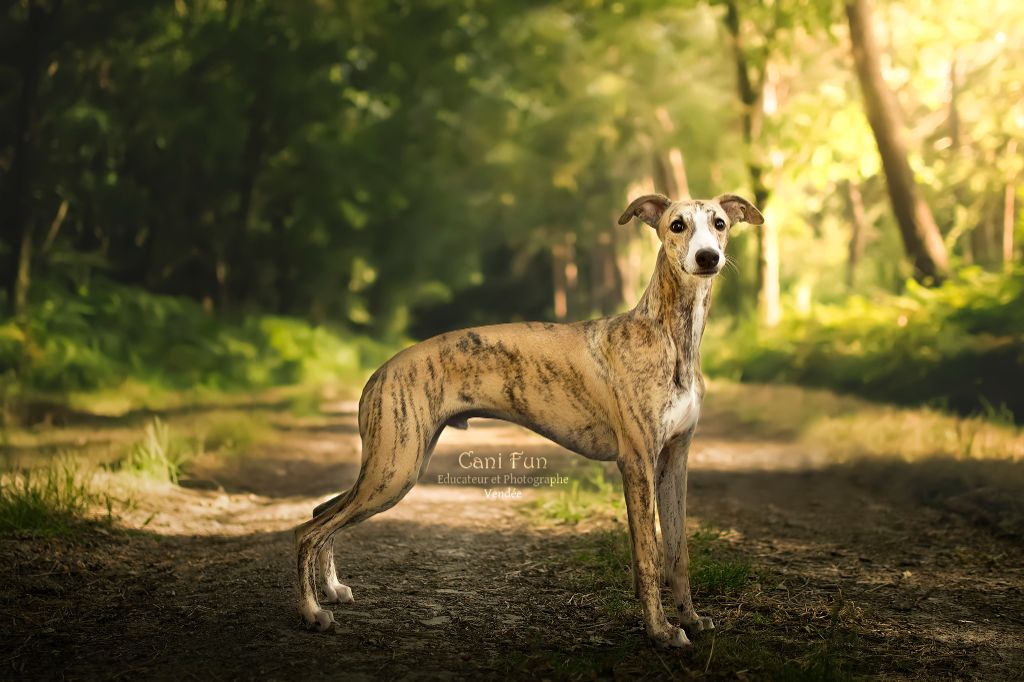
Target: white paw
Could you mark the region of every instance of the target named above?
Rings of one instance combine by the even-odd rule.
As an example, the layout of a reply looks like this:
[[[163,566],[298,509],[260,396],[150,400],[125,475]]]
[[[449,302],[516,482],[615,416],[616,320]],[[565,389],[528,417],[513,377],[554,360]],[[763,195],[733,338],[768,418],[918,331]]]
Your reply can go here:
[[[712,618],[704,616],[698,616],[696,619],[688,622],[684,621],[683,626],[690,634],[694,634],[706,631],[714,630],[715,626]]]
[[[687,648],[693,646],[683,630],[679,628],[671,628],[666,634],[652,636],[655,645],[661,648]]]
[[[334,579],[327,582],[324,586],[325,602],[329,603],[346,604],[354,603],[354,599],[353,594],[350,588]]]
[[[303,610],[302,615],[304,621],[308,627],[322,631],[326,631],[334,622],[334,617],[332,612],[322,609],[317,608],[310,610]]]

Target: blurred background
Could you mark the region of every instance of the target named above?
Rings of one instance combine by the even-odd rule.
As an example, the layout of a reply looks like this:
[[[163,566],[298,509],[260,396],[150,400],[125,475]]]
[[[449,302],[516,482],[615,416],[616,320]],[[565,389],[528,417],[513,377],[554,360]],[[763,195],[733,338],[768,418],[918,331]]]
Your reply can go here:
[[[704,344],[705,370],[715,377],[745,381],[798,383],[1013,422],[1024,419],[1024,281],[1020,187],[1024,138],[1024,6],[1014,0],[966,1],[701,0],[664,2],[433,0],[384,2],[223,0],[166,2],[14,0],[0,13],[0,259],[4,281],[0,330],[0,370],[6,418],[32,421],[35,403],[117,410],[164,404],[170,395],[337,381],[357,392],[363,376],[403,344],[457,327],[515,320],[577,320],[626,310],[636,301],[652,271],[658,242],[646,226],[614,224],[631,197],[656,190],[676,198],[738,192],[754,200],[768,219],[763,229],[738,227],[729,245],[733,265],[716,282],[714,316]]]

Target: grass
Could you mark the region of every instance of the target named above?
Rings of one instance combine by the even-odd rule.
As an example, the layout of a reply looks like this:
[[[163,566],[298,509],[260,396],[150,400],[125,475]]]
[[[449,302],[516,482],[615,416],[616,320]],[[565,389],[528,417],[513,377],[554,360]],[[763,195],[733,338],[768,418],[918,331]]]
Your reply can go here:
[[[117,500],[108,492],[101,491],[96,482],[95,471],[87,469],[79,453],[65,453],[55,459],[30,468],[10,470],[0,476],[0,533],[24,532],[40,535],[60,535],[72,532],[98,507],[105,507],[107,521],[113,520],[114,506],[132,506],[132,499]],[[147,422],[138,438],[127,446],[123,457],[101,468],[109,469],[130,490],[132,478],[163,483],[177,484],[187,463],[205,451],[221,455],[236,455],[268,436],[269,429],[265,421],[241,412],[222,412],[198,421],[203,436],[196,438],[187,438],[176,434],[164,420],[156,417]]]
[[[588,467],[583,469],[584,475],[580,478],[572,477],[567,489],[559,490],[557,494],[541,496],[536,502],[534,509],[539,519],[563,524],[574,525],[594,516],[604,517],[617,515],[624,518],[625,506],[620,483],[615,479],[609,479],[604,466],[592,462]]]
[[[152,480],[177,484],[183,467],[195,453],[187,441],[172,436],[167,424],[159,418],[154,418],[145,426],[142,439],[131,445],[124,459],[120,462],[119,469]]]
[[[751,562],[745,557],[732,552],[724,541],[724,533],[715,529],[703,528],[688,539],[688,547],[691,561],[690,570],[691,587],[696,597],[734,596],[743,592],[757,576]]]
[[[720,673],[746,670],[755,677],[782,680],[851,680],[848,670],[854,642],[847,628],[857,609],[839,598],[827,606],[828,621],[823,623],[820,605],[814,618],[802,613],[796,620],[806,628],[803,641],[812,643],[796,645],[784,632],[793,626],[791,609],[780,602],[787,597],[766,596],[779,581],[769,574],[756,570],[750,559],[732,547],[723,531],[704,527],[689,537],[691,587],[700,612],[713,614],[720,623],[716,634],[695,637],[692,657],[698,670]],[[587,543],[591,546],[576,556],[574,561],[591,576],[584,579],[584,585],[599,595],[598,603],[606,616],[620,622],[622,626],[634,625],[642,614],[632,592],[628,533],[623,528],[598,533]],[[667,615],[675,614],[672,600],[666,590],[663,600]],[[728,622],[723,622],[724,609],[728,610]],[[744,613],[741,604],[754,608]]]
[[[629,534],[625,527],[618,527],[586,533],[584,547],[574,555],[574,562],[584,570],[577,575],[578,587],[582,590],[598,594],[608,614],[632,616],[640,612],[633,593],[630,565],[631,560]],[[691,586],[695,595],[701,598],[736,597],[752,584],[757,575],[751,562],[745,557],[734,552],[725,541],[723,533],[713,529],[703,528],[688,538]],[[668,602],[665,608],[672,608]]]
[[[47,466],[31,470],[7,472],[0,477],[0,533],[25,533],[48,536],[65,534],[75,529],[93,505],[102,502],[106,503],[109,518],[112,513],[112,499],[96,492],[92,485],[92,475],[84,471],[79,463],[68,457],[62,457]]]
[[[1024,421],[1024,393],[1017,388],[1024,382],[1024,365],[1019,361],[1024,349],[1024,267],[1005,273],[991,273],[967,267],[941,287],[931,290],[909,282],[903,295],[880,294],[868,299],[857,295],[837,304],[817,304],[813,309],[788,315],[780,326],[767,331],[747,322],[727,329],[721,320],[709,329],[703,348],[703,366],[711,375],[745,382],[798,384],[832,389],[894,403],[936,406],[967,415],[986,415],[994,411],[1011,415],[1019,423]]]
[[[719,629],[693,638],[694,648],[689,651],[658,651],[652,648],[642,631],[642,611],[633,593],[629,535],[621,523],[584,533],[579,539],[580,548],[569,556],[558,560],[558,572],[567,571],[574,593],[569,605],[593,607],[595,625],[584,628],[581,642],[555,646],[549,641],[538,641],[530,655],[517,657],[508,663],[510,670],[527,670],[536,676],[569,679],[625,677],[723,678],[840,681],[852,679],[858,670],[857,655],[859,640],[854,630],[862,617],[858,608],[838,594],[823,603],[816,597],[801,602],[780,578],[757,568],[734,544],[730,534],[707,526],[690,535],[691,584],[700,613],[715,617]],[[663,591],[663,605],[671,620],[676,612],[667,589]]]
[[[183,436],[162,419],[156,416],[145,424],[136,438],[123,449],[124,456],[91,469],[86,463],[84,452],[63,452],[60,456],[23,469],[11,469],[0,475],[0,533],[29,533],[37,535],[63,535],[82,527],[82,522],[101,508],[106,510],[106,521],[112,521],[115,508],[131,508],[134,503],[131,494],[135,479],[176,485],[189,462],[205,453],[222,458],[239,455],[256,443],[269,437],[270,429],[265,418],[238,411],[225,411],[203,416],[192,421],[191,429],[201,435],[190,437]],[[129,495],[123,499],[116,498],[96,481],[98,472],[101,478]]]
[[[715,419],[727,422],[735,433],[749,436],[800,440],[805,446],[818,447],[827,444],[831,461],[838,462],[868,457],[887,457],[910,461],[939,457],[961,460],[996,460],[1024,461],[1024,429],[1014,425],[1004,412],[992,408],[988,414],[964,417],[933,408],[911,408],[879,404],[825,390],[807,389],[791,386],[738,384],[730,381],[711,381],[705,400],[705,428],[715,428]]]

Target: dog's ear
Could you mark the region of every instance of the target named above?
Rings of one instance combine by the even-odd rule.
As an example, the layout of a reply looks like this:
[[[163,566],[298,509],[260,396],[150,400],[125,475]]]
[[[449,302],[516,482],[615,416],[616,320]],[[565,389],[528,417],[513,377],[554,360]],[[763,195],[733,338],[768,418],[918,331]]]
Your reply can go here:
[[[744,198],[734,194],[723,194],[716,198],[716,200],[733,222],[746,222],[755,225],[760,225],[764,223],[764,219],[760,211]]]
[[[635,217],[656,228],[662,215],[672,202],[669,198],[660,194],[648,194],[640,197],[632,201],[618,220],[618,225],[624,225]]]

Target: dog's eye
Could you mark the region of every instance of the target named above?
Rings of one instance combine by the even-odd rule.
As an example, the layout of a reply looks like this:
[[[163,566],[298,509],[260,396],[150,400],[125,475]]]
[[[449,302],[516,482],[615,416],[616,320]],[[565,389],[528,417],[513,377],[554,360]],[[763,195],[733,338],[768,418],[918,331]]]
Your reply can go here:
[[[679,233],[683,231],[684,227],[684,222],[680,218],[676,218],[678,219],[673,220],[670,226],[671,231],[675,233]]]
[[[726,225],[725,221],[721,218],[716,218],[714,222],[715,228],[720,231],[725,229]]]

